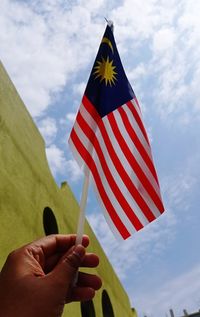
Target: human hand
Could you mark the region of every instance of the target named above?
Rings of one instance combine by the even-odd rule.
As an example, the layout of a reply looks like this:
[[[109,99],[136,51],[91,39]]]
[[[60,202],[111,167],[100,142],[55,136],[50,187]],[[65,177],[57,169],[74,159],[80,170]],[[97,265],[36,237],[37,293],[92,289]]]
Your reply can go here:
[[[74,287],[73,283],[78,267],[96,267],[100,261],[95,254],[90,253],[86,253],[85,248],[89,243],[89,238],[86,236],[83,237],[82,245],[75,246],[76,235],[51,235],[31,243],[13,252],[9,255],[0,275],[0,316],[9,317],[60,317],[63,311],[64,304],[73,301],[82,301],[89,300],[94,297],[95,293],[101,286],[101,279],[96,275],[79,272],[77,283]]]

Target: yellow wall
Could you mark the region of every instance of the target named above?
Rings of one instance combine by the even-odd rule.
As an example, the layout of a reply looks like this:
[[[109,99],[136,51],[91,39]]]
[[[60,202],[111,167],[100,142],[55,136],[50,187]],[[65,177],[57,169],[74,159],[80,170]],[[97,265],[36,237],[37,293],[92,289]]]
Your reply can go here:
[[[43,211],[46,206],[50,207],[55,215],[60,233],[70,233],[76,231],[78,211],[78,205],[67,183],[64,183],[59,189],[56,184],[49,169],[45,153],[45,144],[38,130],[4,69],[0,62],[0,251],[0,267],[2,266],[8,253],[12,250],[39,237],[44,235],[43,220]],[[96,317],[103,317],[102,306],[102,291],[105,289],[112,304],[114,316],[119,317],[124,317],[135,316],[131,309],[128,297],[118,279],[88,223],[85,226],[85,231],[90,237],[91,242],[90,251],[94,251],[100,256],[101,262],[99,268],[93,271],[103,277],[103,287],[96,295],[93,301]],[[66,306],[64,316],[71,316],[76,317],[81,316],[81,308],[79,303],[74,303]]]

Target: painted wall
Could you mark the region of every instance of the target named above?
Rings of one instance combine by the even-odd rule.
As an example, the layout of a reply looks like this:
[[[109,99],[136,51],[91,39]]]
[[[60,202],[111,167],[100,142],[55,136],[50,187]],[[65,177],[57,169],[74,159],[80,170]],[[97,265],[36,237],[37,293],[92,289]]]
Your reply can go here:
[[[1,63],[0,64],[0,266],[1,268],[7,256],[10,251],[45,234],[43,223],[43,212],[45,207],[49,207],[52,210],[56,220],[59,233],[70,233],[76,231],[78,212],[78,205],[67,183],[62,184],[60,188],[56,185],[49,169],[45,153],[45,144],[38,130]],[[137,316],[131,309],[128,297],[118,279],[88,223],[86,222],[85,231],[90,237],[91,243],[89,251],[94,251],[100,256],[101,262],[99,268],[93,271],[103,277],[103,286],[92,302],[80,305],[80,303],[74,303],[67,305],[64,312],[64,316],[71,316],[76,317],[81,316],[85,317],[102,316],[107,317],[111,316],[122,317]],[[46,227],[51,231],[55,230],[55,224],[52,223],[49,213],[47,211]]]

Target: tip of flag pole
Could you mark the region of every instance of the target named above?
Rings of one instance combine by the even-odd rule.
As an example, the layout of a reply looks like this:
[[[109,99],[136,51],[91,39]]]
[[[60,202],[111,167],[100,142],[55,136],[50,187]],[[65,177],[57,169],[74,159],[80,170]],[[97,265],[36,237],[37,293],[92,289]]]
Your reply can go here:
[[[110,27],[113,33],[114,30],[114,26],[113,21],[109,20],[106,18],[105,19],[109,27]]]

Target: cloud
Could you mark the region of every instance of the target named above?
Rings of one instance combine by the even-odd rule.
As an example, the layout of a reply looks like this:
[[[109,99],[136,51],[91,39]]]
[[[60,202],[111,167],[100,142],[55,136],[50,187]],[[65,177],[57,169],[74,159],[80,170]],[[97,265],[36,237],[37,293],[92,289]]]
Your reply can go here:
[[[139,312],[141,316],[144,314],[150,317],[157,317],[164,316],[164,311],[165,313],[169,312],[169,309],[173,309],[175,316],[183,316],[183,309],[185,309],[190,313],[198,311],[200,303],[200,285],[200,281],[199,277],[200,273],[200,265],[195,265],[190,271],[180,274],[176,277],[171,279],[159,288],[153,289],[149,292],[145,293],[143,289],[143,293],[138,295],[136,291],[132,295],[137,303],[137,307],[140,307]]]
[[[76,84],[73,86],[73,92],[75,95],[79,94],[81,98],[83,95],[84,91],[86,87],[86,83],[84,82],[80,82],[82,83]]]
[[[55,144],[52,144],[52,145],[46,148],[46,153],[49,165],[53,175],[54,175],[55,179],[58,174],[62,174],[65,175],[67,166],[66,165],[66,159],[64,155],[64,152],[58,148]]]
[[[142,2],[138,0],[125,0],[122,5],[112,11],[111,18],[115,22],[117,26],[121,26],[119,27],[119,35],[121,40],[123,36],[123,41],[126,41],[130,36],[136,40],[143,40],[149,37],[153,31],[154,27],[157,23],[158,16],[156,10],[155,1],[151,0]]]
[[[126,72],[127,74],[127,76],[129,80],[137,82],[137,80],[141,80],[144,75],[145,77],[145,75],[147,71],[147,69],[146,69],[144,64],[142,63],[139,64],[133,69]]]
[[[99,7],[103,4],[101,0],[96,2],[90,1],[92,11],[88,11],[84,6],[85,2],[83,0],[80,5],[72,5],[67,9],[64,1],[46,1],[41,4],[41,1],[33,1],[28,5],[22,1],[1,0],[0,23],[0,39],[1,45],[0,52],[1,58],[20,94],[32,116],[37,117],[45,113],[48,107],[53,101],[56,94],[63,90],[67,82],[81,69],[86,67],[90,61],[90,57],[96,48],[97,34],[101,35],[103,21],[99,24],[91,23],[92,15],[97,15]]]
[[[158,30],[154,36],[153,41],[153,51],[162,52],[164,51],[173,49],[176,39],[176,34],[175,30],[171,27],[169,28],[163,27],[162,29]]]
[[[178,1],[174,0],[168,1],[163,1],[147,0],[142,2],[138,0],[126,0],[119,6],[112,11],[111,17],[115,22],[117,31],[116,36],[120,53],[124,55],[129,62],[129,70],[131,64],[133,71],[128,70],[128,76],[134,85],[133,87],[140,98],[145,99],[151,99],[151,104],[147,107],[151,113],[154,104],[154,110],[166,124],[176,121],[176,123],[186,127],[191,123],[200,119],[200,114],[199,91],[198,84],[200,80],[200,64],[199,60],[200,48],[195,44],[199,42],[200,36],[200,22],[198,15],[200,5],[193,0],[189,2],[184,0]],[[130,60],[130,51],[132,57]]]
[[[47,146],[54,142],[55,138],[56,138],[58,129],[57,127],[56,120],[52,118],[48,117],[47,117],[44,119],[39,121],[38,123],[38,127],[45,141]]]
[[[131,62],[128,71],[139,98],[143,98],[144,91],[139,88],[144,86],[144,78],[150,82],[154,82],[154,88],[146,88],[145,96],[149,93],[153,98],[152,104],[156,105],[155,109],[162,119],[169,118],[174,121],[174,114],[184,126],[188,125],[191,121],[200,119],[200,108],[198,100],[198,89],[200,78],[200,64],[199,59],[200,50],[197,44],[200,37],[199,31],[200,25],[198,14],[199,4],[193,0],[189,2],[182,0],[178,3],[174,0],[166,2],[162,1],[148,0],[142,2],[138,0],[127,0],[123,2],[106,4],[103,0],[89,2],[84,0],[72,3],[52,0],[43,2],[36,0],[32,1],[28,4],[23,1],[2,0],[0,16],[0,37],[1,45],[0,52],[1,58],[31,114],[35,117],[45,114],[50,104],[54,102],[56,97],[74,77],[82,73],[93,60],[102,34],[103,20],[101,16],[110,7],[110,17],[115,23],[117,44],[122,55],[126,54],[128,60],[130,60],[130,52],[138,61],[138,57],[142,52],[143,60],[134,66]],[[85,83],[81,83],[73,86],[81,96],[84,89]]]
[[[70,123],[71,124],[75,122],[76,114],[77,113],[68,113],[66,116],[67,119]]]
[[[187,203],[186,205],[187,196],[190,195],[190,194],[197,183],[197,177],[194,173],[193,169],[196,164],[194,161],[192,170],[190,166],[190,162],[188,163],[187,161],[187,168],[185,165],[185,170],[183,171],[178,170],[176,174],[166,176],[162,181],[162,191],[165,198],[169,206],[173,206],[173,208],[179,208],[182,210],[189,208],[188,207]]]
[[[102,214],[100,213],[93,213],[88,216],[88,219],[94,231],[101,243],[103,248],[111,262],[117,274],[121,280],[125,283],[129,278],[132,269],[137,270],[141,270],[142,264],[143,261],[148,262],[155,256],[159,256],[173,239],[173,228],[176,222],[175,217],[169,209],[165,214],[155,221],[134,235],[126,241],[120,242],[114,238]],[[127,254],[131,254],[131,256],[127,258]]]
[[[59,51],[60,47],[56,43],[55,33],[52,32],[45,21],[44,17],[36,14],[28,7],[25,4],[17,2],[4,1],[1,4],[1,16],[2,18],[0,28],[1,49],[0,50],[2,60],[11,76],[22,98],[33,116],[38,116],[44,111],[51,101],[51,94],[56,92],[64,86],[66,78],[65,72],[66,64],[60,57]]]
[[[72,159],[71,159],[66,162],[66,167],[68,175],[68,177],[72,182],[76,182],[76,183],[82,179],[83,175],[83,173],[76,161]]]
[[[162,1],[148,0],[142,2],[138,0],[127,0],[123,2],[106,4],[103,0],[89,2],[84,0],[72,3],[52,0],[43,2],[36,0],[32,1],[28,4],[23,1],[1,0],[0,24],[1,58],[29,110],[34,117],[40,116],[46,112],[50,104],[54,102],[56,95],[65,88],[71,78],[86,69],[93,59],[102,33],[103,19],[99,17],[110,7],[110,17],[116,24],[116,38],[121,54],[127,53],[127,58],[130,59],[130,51],[135,59],[142,49],[144,60],[128,71],[140,98],[144,95],[140,88],[144,78],[154,82],[154,87],[150,90],[153,102],[161,118],[165,119],[167,117],[174,121],[173,113],[180,119],[180,123],[186,126],[193,120],[200,120],[200,108],[198,100],[198,89],[200,78],[200,64],[199,60],[200,48],[196,45],[200,38],[200,24],[198,15],[199,3],[193,0],[189,2],[182,0],[178,2],[174,0],[166,2]],[[81,96],[84,89],[84,82],[74,87]]]
[[[46,148],[46,153],[49,165],[49,166],[54,177],[57,178],[59,174],[70,182],[75,183],[73,182],[78,182],[82,177],[83,176],[83,172],[82,171],[74,159],[69,159],[67,160],[65,155],[63,151],[54,144],[51,144],[50,146]]]
[[[152,58],[150,61],[150,65],[151,72],[155,78],[155,83],[153,91],[155,103],[161,118],[165,120],[176,120],[176,122],[185,126],[194,121],[199,120],[200,115],[198,83],[200,79],[200,63],[197,54],[199,57],[200,49],[196,45],[200,38],[199,30],[200,26],[200,22],[197,14],[200,5],[193,1],[189,2],[185,1],[181,1],[178,6],[172,9],[176,14],[173,23],[167,26],[162,26],[154,32],[152,46]]]

